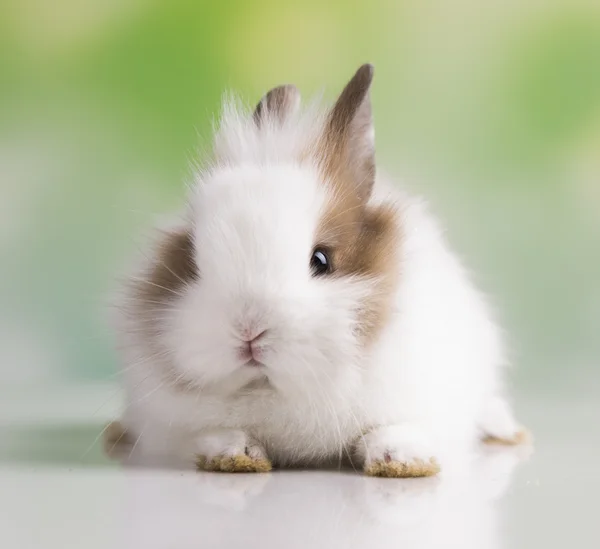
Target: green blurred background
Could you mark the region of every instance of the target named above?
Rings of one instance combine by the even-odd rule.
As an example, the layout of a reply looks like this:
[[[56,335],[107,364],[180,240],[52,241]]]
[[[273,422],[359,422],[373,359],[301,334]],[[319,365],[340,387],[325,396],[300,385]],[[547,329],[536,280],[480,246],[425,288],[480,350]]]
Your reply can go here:
[[[455,0],[286,2],[270,0],[208,2],[172,0],[0,0],[0,383],[5,389],[112,380],[118,364],[106,315],[106,301],[140,236],[159,217],[181,206],[190,162],[210,138],[211,123],[225,89],[236,89],[251,103],[271,86],[292,81],[307,95],[321,90],[332,99],[361,62],[370,61],[377,67],[373,95],[379,161],[414,191],[426,195],[445,222],[451,241],[475,273],[477,281],[492,297],[508,335],[516,368],[513,382],[527,392],[597,391],[600,386],[600,2],[596,0],[497,1]]]

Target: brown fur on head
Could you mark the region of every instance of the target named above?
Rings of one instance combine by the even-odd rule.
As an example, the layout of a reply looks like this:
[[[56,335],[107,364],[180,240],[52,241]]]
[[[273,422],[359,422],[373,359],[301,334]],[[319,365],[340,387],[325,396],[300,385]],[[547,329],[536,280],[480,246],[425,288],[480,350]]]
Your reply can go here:
[[[373,66],[363,64],[342,92],[326,120],[321,138],[313,152],[317,159],[324,182],[331,188],[331,198],[318,230],[317,245],[325,247],[332,254],[334,271],[339,276],[360,276],[372,279],[373,289],[360,314],[360,331],[366,344],[376,338],[385,324],[392,310],[392,294],[398,279],[399,260],[398,255],[400,234],[394,205],[371,205],[370,200],[375,181],[375,170],[374,135],[369,90],[373,75]]]

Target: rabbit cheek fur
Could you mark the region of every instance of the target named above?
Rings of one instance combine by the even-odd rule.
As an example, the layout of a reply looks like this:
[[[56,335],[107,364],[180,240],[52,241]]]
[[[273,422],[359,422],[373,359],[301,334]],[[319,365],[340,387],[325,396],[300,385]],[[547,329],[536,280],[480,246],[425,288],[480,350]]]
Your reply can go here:
[[[175,456],[215,471],[266,471],[272,463],[282,466],[320,465],[346,457],[370,474],[382,476],[425,476],[437,473],[461,449],[467,449],[481,437],[516,443],[520,432],[502,392],[503,356],[497,330],[482,299],[447,246],[438,227],[421,201],[403,194],[379,175],[375,178],[372,123],[368,91],[373,67],[361,67],[328,113],[298,112],[299,95],[291,85],[269,91],[251,117],[228,105],[215,141],[215,161],[210,169],[198,176],[184,221],[160,234],[154,249],[124,291],[117,328],[125,360],[123,372],[128,401],[122,420],[123,430],[141,453]],[[332,271],[316,277],[309,264],[315,246],[326,250]],[[249,362],[247,340],[260,336],[253,355],[259,364]]]

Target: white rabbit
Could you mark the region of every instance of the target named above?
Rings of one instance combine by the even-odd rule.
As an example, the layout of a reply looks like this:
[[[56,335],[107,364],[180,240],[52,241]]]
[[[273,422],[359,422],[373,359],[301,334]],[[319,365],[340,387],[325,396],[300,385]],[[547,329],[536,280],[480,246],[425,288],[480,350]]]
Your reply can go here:
[[[313,466],[347,458],[373,476],[426,476],[436,474],[457,448],[467,449],[483,437],[515,444],[523,437],[506,401],[502,382],[504,357],[498,331],[483,300],[448,247],[422,200],[404,194],[375,171],[374,138],[369,93],[374,68],[362,65],[329,111],[301,110],[298,90],[289,85],[271,89],[251,115],[230,101],[225,106],[210,165],[198,172],[182,223],[163,232],[119,298],[118,334],[124,355],[123,373],[128,402],[121,421],[109,430],[112,443],[122,436],[144,453],[196,460],[200,468],[225,471],[265,471],[276,466]]]

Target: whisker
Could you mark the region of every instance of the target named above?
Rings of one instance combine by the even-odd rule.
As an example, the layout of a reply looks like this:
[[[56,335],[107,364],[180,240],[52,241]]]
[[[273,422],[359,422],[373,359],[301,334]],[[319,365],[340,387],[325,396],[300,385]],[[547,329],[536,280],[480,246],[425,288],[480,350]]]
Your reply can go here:
[[[156,353],[143,358],[143,359],[134,362],[123,368],[121,368],[116,372],[104,379],[106,380],[110,380],[123,374],[133,369],[146,364],[151,361],[155,359],[163,357],[167,357],[171,353],[167,351]]]
[[[169,292],[179,297],[184,297],[183,293],[176,291],[171,288],[166,287],[146,279],[135,276],[130,276],[130,279],[136,282],[147,284]]]
[[[174,276],[182,283],[184,288],[188,287],[188,282],[183,280],[180,276],[171,269],[163,260],[159,260],[159,264],[163,266]],[[140,253],[150,262],[152,262],[156,263],[157,258],[150,259],[146,254],[139,249]]]
[[[128,460],[129,459],[132,459],[131,458],[146,428],[147,424],[145,424],[137,438],[133,446],[130,451]]]
[[[92,443],[90,445],[80,457],[81,462],[89,453],[94,447],[100,439],[105,433],[109,428],[111,425],[111,423],[107,423],[107,424],[102,430],[96,437]]]
[[[115,441],[109,450],[109,454],[112,454],[115,449],[120,442],[125,436],[127,432],[128,431],[124,428],[123,428],[121,433],[117,439]]]

